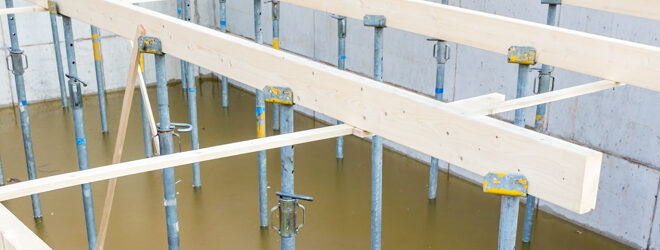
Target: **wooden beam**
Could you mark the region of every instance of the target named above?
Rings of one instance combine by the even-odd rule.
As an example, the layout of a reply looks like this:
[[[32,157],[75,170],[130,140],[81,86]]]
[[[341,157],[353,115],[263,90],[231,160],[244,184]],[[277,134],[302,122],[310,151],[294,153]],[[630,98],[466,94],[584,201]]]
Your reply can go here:
[[[166,168],[190,164],[194,162],[198,162],[217,159],[290,145],[299,144],[343,136],[352,134],[353,126],[346,124],[337,125],[256,139],[227,144],[195,150],[115,164],[99,167],[27,181],[0,187],[0,202],[36,193],[40,193],[87,183],[115,178]]]
[[[486,115],[515,110],[521,108],[529,107],[544,103],[556,101],[600,91],[624,85],[626,84],[623,84],[607,80],[603,80],[594,82],[558,90],[511,100],[497,104],[488,106],[482,106],[465,112],[468,113],[478,115]]]
[[[145,30],[142,25],[138,25],[135,32],[132,42],[133,46],[129,61],[129,68],[120,116],[113,156],[112,161],[113,164],[119,163],[123,154],[123,150],[132,103],[135,86],[136,77],[140,71],[139,66],[140,53],[136,45],[139,37],[145,35]],[[107,188],[105,200],[98,235],[96,249],[101,250],[103,249],[108,227],[110,215],[112,208],[117,181],[116,177],[109,180]]]
[[[280,0],[283,2],[361,20],[365,14],[386,15],[386,26],[431,37],[438,38],[505,55],[509,47],[515,45],[533,46],[536,50],[538,62],[577,72],[660,92],[660,66],[660,48],[652,46],[537,23],[421,0]],[[619,1],[621,5],[627,5],[628,1]],[[613,2],[618,0],[610,0],[606,2]]]
[[[488,117],[461,114],[450,106],[427,97],[422,96],[295,55],[263,46],[244,39],[210,29],[136,6],[102,0],[58,0],[59,12],[124,37],[132,37],[137,23],[143,24],[149,36],[159,36],[164,52],[226,76],[261,90],[268,83],[293,89],[296,103],[335,118],[403,145],[459,166],[480,175],[493,171],[524,174],[530,183],[529,193],[554,204],[579,213],[591,211],[595,206],[602,154],[593,150],[528,130]],[[430,14],[427,10],[421,8],[420,13],[408,16],[412,19]],[[336,0],[359,8],[362,2]],[[40,6],[46,6],[46,0],[28,0]],[[390,1],[394,8],[408,0]],[[482,37],[477,40],[487,41],[489,37]],[[466,28],[458,33],[469,33]],[[431,9],[436,9],[436,5],[429,5]],[[363,0],[370,3],[374,0]]]
[[[450,107],[455,108],[460,111],[464,113],[470,114],[477,113],[478,110],[484,109],[484,107],[489,107],[503,103],[505,100],[505,95],[498,93],[493,93],[460,100],[448,103],[446,104]]]
[[[20,13],[39,12],[46,11],[48,10],[44,8],[39,6],[31,6],[27,7],[18,7],[10,8],[0,9],[0,15],[15,14]]]
[[[575,6],[610,12],[632,16],[656,20],[660,20],[660,1],[656,0],[624,0],[626,1],[618,0],[562,0],[562,4]]]
[[[49,9],[38,6],[30,6],[26,7],[19,7],[0,9],[0,15],[14,14],[21,13],[38,12],[42,12],[49,11],[47,10]],[[130,4],[138,3],[151,2],[164,1],[162,0],[117,0],[117,1]]]
[[[4,205],[0,204],[0,249],[7,250],[27,249],[34,250],[51,250],[51,248],[41,239],[28,228],[13,214],[7,209]]]

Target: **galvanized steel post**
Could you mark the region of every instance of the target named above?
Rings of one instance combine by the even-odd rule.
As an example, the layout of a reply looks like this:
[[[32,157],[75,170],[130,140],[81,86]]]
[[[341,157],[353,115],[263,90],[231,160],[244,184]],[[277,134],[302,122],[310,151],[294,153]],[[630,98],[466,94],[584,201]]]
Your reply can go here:
[[[180,61],[180,65],[182,89],[183,90],[185,91],[187,87],[187,79],[186,75],[187,75],[186,71],[187,69],[186,65],[186,61],[182,60],[178,60]],[[176,0],[177,10],[177,18],[184,20],[183,5],[183,1],[185,0]]]
[[[347,30],[346,25],[346,17],[342,16],[332,16],[338,20],[338,62],[337,67],[341,70],[345,70],[345,61],[346,57],[345,52],[346,30]],[[343,144],[344,140],[343,136],[339,136],[336,140],[337,140],[336,149],[336,158],[340,160],[343,159]],[[340,121],[337,121],[337,124],[344,124]]]
[[[12,69],[9,69],[9,62],[7,62],[9,71],[13,73],[15,81],[18,101],[22,135],[26,161],[28,176],[30,180],[37,178],[36,173],[34,154],[32,144],[30,123],[27,104],[23,74],[24,73],[23,60],[24,52],[20,49],[18,41],[15,16],[14,14],[7,14],[11,46],[9,50],[10,55],[7,59],[11,58]],[[41,221],[42,215],[40,203],[40,199],[38,194],[33,194],[31,197],[34,220]],[[10,8],[14,7],[13,0],[5,0],[6,8]],[[26,58],[26,65],[27,63],[27,56]]]
[[[523,244],[527,244],[531,242],[531,238],[535,211],[537,201],[536,197],[532,195],[528,195],[525,211],[522,240]],[[553,67],[549,65],[543,64],[541,70],[539,73],[538,82],[539,84],[536,92],[538,94],[547,92],[551,90],[554,84],[554,78],[552,75]],[[547,24],[555,27],[556,23],[557,9],[559,4],[561,4],[561,0],[541,0],[542,4],[548,4]],[[537,105],[534,131],[542,133],[544,132],[546,113],[546,104],[545,103]]]
[[[263,44],[262,25],[261,14],[262,16],[261,0],[254,0],[254,20],[255,42],[259,44]],[[256,90],[259,91],[261,90]]]
[[[81,85],[87,85],[78,78],[78,77],[71,18],[66,16],[62,16],[65,39],[66,51],[68,66],[68,71],[69,95],[71,99],[71,103],[75,132],[75,140],[77,149],[79,169],[84,170],[89,169],[88,161],[88,157],[84,124],[82,90]],[[92,192],[90,183],[81,184],[83,200],[86,225],[87,230],[88,246],[90,250],[95,249],[96,243],[96,231],[94,210]]]
[[[436,59],[436,75],[435,96],[434,96],[436,100],[443,101],[444,85],[445,64],[449,57],[449,48],[447,44],[444,40],[431,38],[426,40],[432,41],[436,41],[434,48],[433,55]],[[428,198],[433,201],[436,197],[437,191],[437,179],[439,168],[439,160],[433,156],[431,159],[429,179],[429,187]],[[448,0],[442,0],[441,3],[446,5],[448,4]]]
[[[280,48],[279,43],[280,45],[279,36],[279,25],[280,9],[279,0],[271,0],[272,4],[272,18],[273,40],[273,49],[279,50]],[[273,103],[273,130],[276,131],[280,130],[280,108],[278,103]]]
[[[59,35],[57,21],[57,7],[56,3],[50,0],[48,2],[50,17],[51,29],[55,54],[55,58],[57,67],[58,77],[60,89],[61,99],[63,109],[68,109],[67,87],[64,78],[64,74],[62,60],[60,45]]]
[[[193,151],[199,149],[198,125],[197,118],[196,84],[194,73],[193,64],[188,62],[186,62],[186,67],[188,102],[189,119],[192,126],[191,135],[191,147]],[[199,161],[192,164],[193,176],[193,188],[201,188],[201,180],[200,165]],[[185,20],[191,23],[192,13],[190,0],[184,0],[185,8]]]
[[[162,50],[161,43],[158,38],[141,36],[138,40],[138,49],[143,53],[154,53],[155,62],[159,119],[158,135],[161,155],[171,154],[174,152],[173,143],[173,128],[171,128],[169,109],[168,94],[166,72],[165,55]],[[164,203],[166,214],[168,248],[171,250],[179,250],[179,233],[177,209],[176,197],[175,178],[174,168],[170,167],[162,170],[163,177]]]
[[[228,80],[226,76],[222,75],[221,77],[222,99],[222,107],[227,109],[228,105]],[[225,33],[227,32],[226,27],[226,0],[220,0],[220,28],[221,32]]]
[[[371,186],[372,184],[371,197],[371,249],[376,250],[381,248],[382,201],[382,157],[383,151],[382,138],[375,134],[372,138],[372,154],[371,159],[372,163]],[[386,26],[386,20],[384,16],[380,15],[364,15],[364,26],[374,27],[374,80],[381,82],[383,81],[383,31]]]
[[[498,250],[511,250],[515,249],[518,219],[520,197],[523,197],[527,195],[527,181],[525,177],[521,175],[515,175],[491,172],[484,176],[483,187],[483,192],[501,195],[500,217],[498,235]]]
[[[102,133],[108,133],[108,126],[106,106],[105,93],[103,73],[100,44],[99,32],[98,28],[92,25],[91,28],[91,34],[93,49],[94,60],[96,77],[98,94],[98,100],[100,111]]]
[[[259,203],[260,227],[267,228],[268,224],[268,217],[267,180],[267,171],[266,150],[258,151],[258,161]],[[256,111],[257,133],[257,138],[265,138],[265,129],[266,125],[265,116],[265,105],[264,96],[262,91],[257,89],[256,92]]]
[[[288,88],[269,86],[263,88],[264,98],[265,102],[279,103],[281,110],[281,134],[294,133],[294,120],[293,95],[292,90]],[[281,192],[284,194],[294,194],[294,152],[293,145],[282,146],[280,151],[281,163]],[[291,250],[295,249],[295,233],[280,233],[281,239],[281,250]],[[288,201],[294,198],[286,196],[281,196],[281,200]],[[286,230],[292,228],[290,226],[286,226],[285,232],[290,232],[290,230]],[[296,208],[292,206],[289,206],[289,209],[294,209]]]
[[[431,38],[426,40],[437,42],[434,46],[433,56],[436,58],[436,74],[435,95],[435,99],[439,101],[443,101],[445,70],[445,64],[449,57],[449,48],[447,44],[444,40]],[[429,179],[429,187],[428,198],[432,200],[436,198],[437,188],[437,179],[439,168],[439,160],[433,156],[431,159]]]

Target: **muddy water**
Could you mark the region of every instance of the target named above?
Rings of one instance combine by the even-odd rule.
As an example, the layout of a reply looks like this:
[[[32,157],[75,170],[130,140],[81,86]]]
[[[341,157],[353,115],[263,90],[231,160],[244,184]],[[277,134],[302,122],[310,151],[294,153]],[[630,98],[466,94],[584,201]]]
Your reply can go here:
[[[391,151],[384,152],[383,249],[495,249],[497,242],[499,200],[496,196],[484,194],[480,187],[441,172],[437,202],[428,202],[427,197],[428,166]],[[295,193],[314,196],[315,202],[304,202],[308,212],[307,223],[296,239],[298,249],[368,249],[370,244],[370,142],[348,136],[345,141],[345,158],[342,165],[335,160],[335,139],[295,146]],[[182,249],[279,249],[279,236],[273,229],[262,230],[258,227],[257,192],[257,154],[253,153],[202,163],[202,191],[194,192],[190,165],[176,168],[178,213]],[[119,178],[106,249],[167,249],[161,171],[156,171]],[[44,221],[37,225],[32,218],[29,197],[2,202],[54,249],[86,249],[86,238],[80,187],[76,186],[41,194]],[[255,138],[254,96],[235,88],[230,88],[230,109],[221,109],[217,80],[205,80],[199,90],[199,131],[201,147]],[[38,175],[42,177],[78,170],[71,113],[61,109],[59,100],[29,106]],[[531,249],[628,249],[623,245],[541,211],[537,216]],[[101,135],[96,95],[85,99],[85,117],[90,166],[95,167],[110,164],[123,93],[109,93],[108,98],[108,112],[111,134]],[[13,108],[0,109],[0,149],[6,178],[27,179],[18,115]],[[136,94],[124,152],[123,161],[144,157],[139,104]],[[275,192],[280,190],[279,150],[269,150],[268,157],[269,207],[276,204]],[[179,84],[169,87],[172,121],[188,122],[187,109]],[[106,182],[92,183],[97,223],[102,211]],[[295,130],[303,130],[326,125],[301,115],[295,115]],[[189,136],[182,133],[182,148],[190,150]],[[150,91],[153,110],[157,111],[155,89]]]

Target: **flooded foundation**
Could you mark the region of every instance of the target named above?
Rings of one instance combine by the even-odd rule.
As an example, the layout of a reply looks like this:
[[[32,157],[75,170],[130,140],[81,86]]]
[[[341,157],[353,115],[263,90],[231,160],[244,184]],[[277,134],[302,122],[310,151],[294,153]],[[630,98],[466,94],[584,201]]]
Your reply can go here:
[[[384,249],[496,249],[497,243],[500,197],[483,193],[481,187],[455,176],[440,171],[437,200],[427,200],[428,182],[428,165],[387,149],[383,156],[383,204],[382,245]],[[297,249],[368,249],[370,245],[370,165],[371,146],[369,141],[348,135],[344,142],[344,160],[338,162],[335,157],[335,140],[331,139],[295,146],[295,192],[314,197],[314,202],[303,202],[307,210],[307,221],[296,238]],[[257,152],[201,163],[202,188],[196,191],[192,186],[192,170],[191,165],[176,167],[176,183],[181,249],[280,249],[280,238],[276,230],[259,228],[257,161]],[[167,249],[167,241],[161,170],[119,178],[105,249]],[[33,219],[29,196],[3,202],[18,218],[54,249],[87,249],[87,243],[80,186],[41,193],[43,221],[37,224]],[[230,88],[228,110],[221,107],[220,82],[216,79],[203,79],[198,90],[199,137],[201,148],[256,138],[255,99],[253,94],[234,87]],[[59,100],[29,105],[38,178],[78,171],[72,113],[62,109]],[[518,249],[583,249],[587,250],[630,249],[624,245],[539,210],[536,216],[531,245]],[[107,95],[110,134],[102,134],[96,96],[85,96],[84,111],[90,167],[110,165],[124,92],[114,92]],[[6,178],[27,179],[18,111],[12,108],[0,109],[0,152]],[[122,161],[144,158],[139,96],[135,93]],[[267,152],[269,208],[275,206],[280,185],[280,149],[274,149]],[[188,123],[187,102],[179,84],[174,83],[169,86],[171,121]],[[96,217],[100,219],[107,181],[92,183]],[[299,131],[328,125],[296,112],[294,128]],[[181,133],[181,147],[183,151],[190,150],[190,134]],[[156,92],[153,86],[149,91],[152,109],[156,110]],[[267,134],[273,136],[271,112],[267,112]],[[524,207],[520,208],[519,238],[521,230]],[[175,152],[179,146],[175,137]]]

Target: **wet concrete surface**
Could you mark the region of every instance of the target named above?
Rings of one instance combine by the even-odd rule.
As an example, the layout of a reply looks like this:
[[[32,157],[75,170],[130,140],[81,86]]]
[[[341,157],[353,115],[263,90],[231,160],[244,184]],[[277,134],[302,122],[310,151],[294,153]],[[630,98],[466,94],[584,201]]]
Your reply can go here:
[[[500,199],[496,196],[483,193],[480,187],[444,172],[439,173],[438,199],[432,203],[427,199],[428,179],[428,165],[385,149],[383,163],[383,216],[382,243],[384,249],[496,249]],[[370,142],[349,135],[345,140],[345,159],[339,163],[335,158],[335,140],[331,139],[295,146],[295,192],[315,197],[315,202],[303,202],[307,209],[307,223],[296,238],[297,249],[369,249],[370,242]],[[196,192],[192,187],[192,169],[189,165],[176,168],[178,214],[182,249],[279,249],[279,237],[276,230],[259,228],[258,212],[257,153],[252,153],[202,163],[202,189]],[[119,178],[106,245],[106,249],[167,249],[167,244],[161,170]],[[36,224],[32,218],[29,196],[3,202],[24,223],[54,249],[85,249],[87,245],[80,185],[41,194],[44,221]],[[256,138],[254,95],[235,88],[230,88],[230,109],[221,108],[219,82],[215,79],[205,79],[198,89],[199,136],[201,148]],[[71,112],[63,110],[58,100],[29,105],[38,177],[44,177],[78,170]],[[537,215],[532,244],[524,249],[630,249],[624,245],[541,211]],[[123,92],[107,94],[110,134],[102,135],[96,96],[85,96],[85,118],[90,167],[104,166],[111,162]],[[0,153],[6,178],[27,179],[18,112],[10,107],[0,110]],[[144,158],[139,99],[136,91],[122,161]],[[279,149],[268,150],[269,208],[277,204],[275,192],[280,188]],[[188,122],[187,104],[179,84],[173,83],[169,89],[172,122]],[[100,222],[107,181],[92,183],[97,226]],[[326,124],[296,113],[295,131],[327,126]],[[149,88],[153,111],[157,117],[156,88]],[[189,134],[182,134],[183,151],[190,150]],[[272,110],[267,111],[267,132],[271,135]],[[524,210],[522,205],[519,218],[521,222]],[[523,226],[519,222],[519,237]]]

